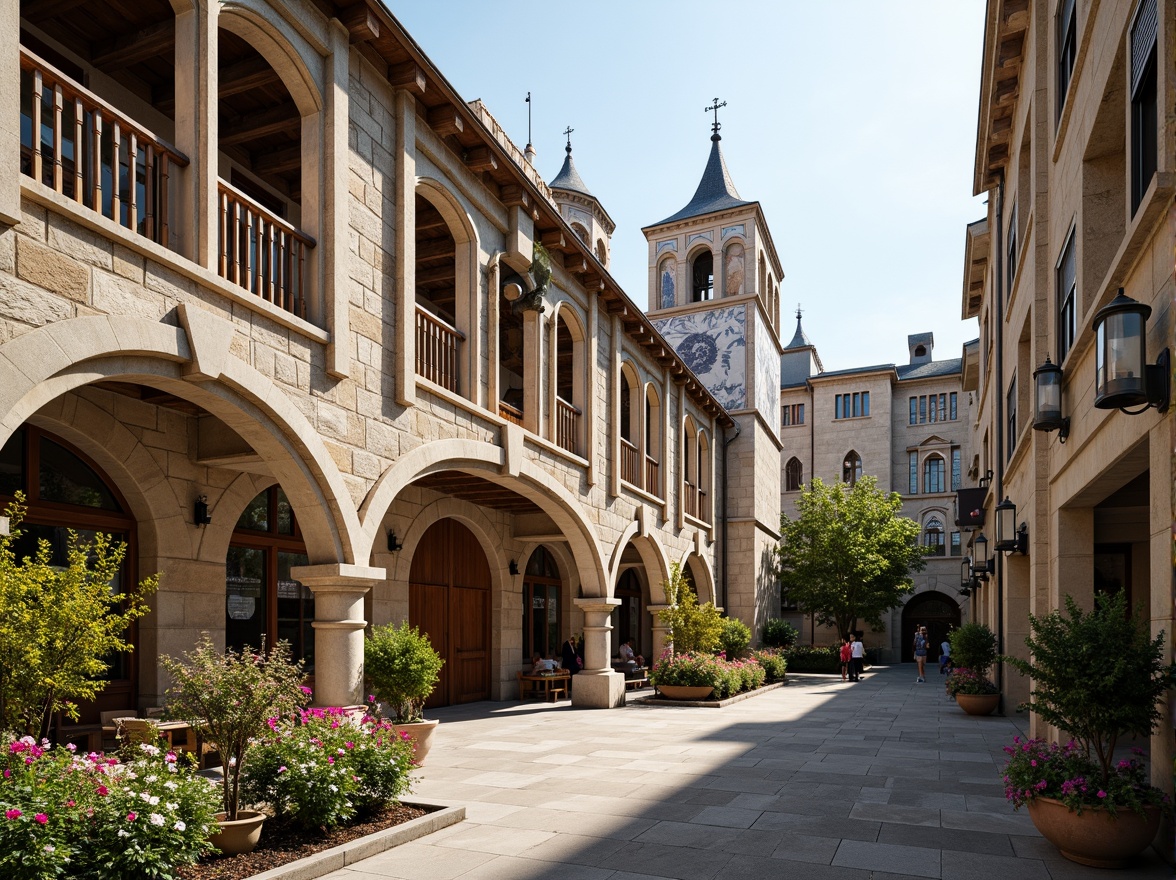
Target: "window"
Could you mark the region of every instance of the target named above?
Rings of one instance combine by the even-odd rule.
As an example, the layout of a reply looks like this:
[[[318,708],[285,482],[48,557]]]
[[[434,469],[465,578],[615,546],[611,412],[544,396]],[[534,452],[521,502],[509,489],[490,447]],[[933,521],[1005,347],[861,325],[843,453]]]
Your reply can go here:
[[[862,462],[860,457],[855,451],[851,450],[846,456],[843,462],[843,467],[842,482],[848,483],[852,486],[862,477]]]
[[[941,493],[945,491],[944,484],[944,459],[937,455],[931,455],[924,461],[923,486],[924,493]]]
[[[959,490],[961,483],[961,452],[959,448],[953,448],[951,452],[952,471],[951,476],[951,491],[955,492]]]
[[[949,395],[949,419],[953,421],[957,419],[957,415],[958,411],[957,406],[957,392],[951,392]]]
[[[909,460],[908,467],[908,494],[914,495],[918,493],[918,456],[917,452],[911,452],[907,455]]]
[[[864,417],[869,415],[869,391],[856,393],[835,395],[835,419]]]
[[[1057,36],[1058,80],[1056,116],[1060,118],[1061,111],[1065,103],[1076,57],[1076,27],[1075,0],[1062,0],[1058,10],[1057,25],[1058,29]]]
[[[927,401],[925,396],[919,396],[919,422],[924,424],[927,420]]]
[[[932,517],[926,521],[924,533],[924,546],[930,549],[927,555],[940,557],[944,556],[944,534],[942,522],[938,518]]]
[[[1058,338],[1058,348],[1057,355],[1059,364],[1064,360],[1076,337],[1076,270],[1075,231],[1072,230],[1067,240],[1056,267],[1058,318],[1057,334]]]
[[[802,465],[798,458],[792,456],[786,464],[785,475],[786,491],[800,491],[803,486],[803,474]]]
[[[1016,276],[1018,250],[1017,245],[1017,207],[1015,201],[1010,214],[1007,236],[1006,287],[1005,291],[1006,299],[1011,298],[1013,286]]]
[[[918,397],[911,397],[909,400],[909,425],[915,425],[918,421]]]
[[[700,253],[692,263],[692,302],[699,302],[713,300],[714,288],[713,255],[709,250]]]
[[[263,638],[268,646],[282,640],[289,642],[294,660],[304,660],[307,673],[314,672],[314,594],[290,575],[291,568],[309,563],[291,504],[279,486],[273,486],[257,495],[246,507],[237,521],[226,557],[226,609],[225,636],[226,646],[238,651],[259,648]]]
[[[1011,458],[1017,444],[1017,417],[1016,406],[1017,402],[1016,387],[1016,378],[1015,373],[1009,384],[1006,400],[1006,430],[1007,458]]]
[[[793,404],[783,406],[782,426],[798,426],[804,424],[804,404]]]
[[[523,659],[529,663],[536,653],[545,658],[555,658],[560,647],[561,580],[554,559],[545,547],[540,546],[532,554],[526,565],[523,588]]]
[[[1136,211],[1157,169],[1158,124],[1157,107],[1157,64],[1156,57],[1158,21],[1156,0],[1140,0],[1131,30],[1131,148],[1132,214]]]
[[[962,555],[961,538],[961,533],[958,531],[952,531],[950,538],[950,555],[954,557],[958,557]]]
[[[947,395],[942,393],[938,395],[938,403],[939,421],[947,421]]]

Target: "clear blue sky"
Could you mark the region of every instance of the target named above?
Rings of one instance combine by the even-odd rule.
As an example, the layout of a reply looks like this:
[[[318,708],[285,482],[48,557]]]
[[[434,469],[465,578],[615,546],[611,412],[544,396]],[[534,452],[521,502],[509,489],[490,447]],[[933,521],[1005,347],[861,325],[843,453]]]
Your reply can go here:
[[[527,143],[527,91],[532,92],[535,163],[547,181],[556,175],[564,157],[562,130],[571,125],[575,161],[582,178],[617,223],[612,242],[612,274],[641,307],[647,304],[647,249],[640,229],[677,211],[690,201],[709,151],[710,117],[703,109],[715,96],[729,103],[720,113],[725,158],[741,198],[760,200],[785,271],[781,294],[786,342],[795,326],[791,313],[800,302],[805,329],[828,370],[907,360],[906,334],[933,331],[936,358],[959,357],[962,342],[979,336],[975,320],[960,321],[965,224],[985,215],[982,199],[971,197],[985,0],[776,0],[719,2],[636,0],[565,4],[488,0],[384,1],[466,101],[480,97],[520,147]]]

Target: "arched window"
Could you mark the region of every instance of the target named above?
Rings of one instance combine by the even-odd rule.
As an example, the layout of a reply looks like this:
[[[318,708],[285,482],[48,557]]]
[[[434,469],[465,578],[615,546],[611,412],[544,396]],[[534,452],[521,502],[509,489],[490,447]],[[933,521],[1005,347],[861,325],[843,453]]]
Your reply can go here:
[[[242,512],[234,529],[226,560],[226,646],[239,651],[259,648],[263,639],[268,647],[280,640],[289,642],[294,660],[304,660],[307,673],[314,672],[314,594],[290,575],[291,568],[308,564],[305,546],[292,508],[280,486],[272,486],[258,494]]]
[[[862,461],[859,455],[855,451],[851,450],[845,457],[843,464],[842,482],[848,483],[852,486],[862,477]]]
[[[724,283],[723,296],[736,296],[745,292],[745,249],[742,243],[733,242],[726,249],[724,253]]]
[[[455,393],[465,393],[465,342],[469,328],[469,235],[461,226],[457,211],[435,187],[419,188],[415,198],[415,229],[416,373],[422,378]],[[521,370],[521,342],[520,338],[520,374]]]
[[[562,641],[560,635],[562,582],[553,555],[541,545],[532,554],[526,565],[523,587],[523,660],[529,663],[536,653],[545,658],[556,658]]]
[[[642,634],[641,630],[643,603],[641,582],[635,568],[628,568],[620,575],[615,592],[615,597],[621,604],[613,610],[611,617],[615,645],[619,646],[632,638],[635,642],[636,653],[646,655],[642,642]]]
[[[941,493],[945,491],[945,463],[943,458],[937,455],[932,455],[925,458],[923,469],[923,493]]]
[[[581,325],[574,315],[571,307],[565,303],[560,306],[556,318],[556,344],[555,377],[556,398],[554,411],[555,423],[554,434],[557,444],[571,453],[579,455],[583,442],[582,433],[583,409],[586,381],[584,365],[583,342],[584,336]]]
[[[682,475],[684,488],[683,507],[684,513],[695,518],[699,516],[698,500],[698,461],[697,430],[692,418],[688,416],[683,424],[682,435]]]
[[[589,234],[586,228],[581,224],[577,222],[573,222],[571,225],[573,231],[580,240],[585,244],[590,244],[590,239]]]
[[[944,531],[942,521],[935,517],[931,517],[926,521],[924,529],[924,538],[923,542],[925,547],[930,548],[928,555],[935,556],[944,556],[945,551],[944,538]]]
[[[704,430],[699,430],[697,437],[698,513],[698,519],[709,524],[712,520],[710,508],[711,502],[711,460],[709,440]]]
[[[607,267],[608,261],[608,255],[607,248],[603,240],[604,239],[598,239],[595,248],[595,255],[597,259],[602,265]]]
[[[662,494],[660,472],[660,463],[663,457],[662,442],[661,409],[660,398],[655,386],[651,383],[646,386],[645,407],[645,475],[644,487],[646,491],[660,498]]]
[[[676,282],[675,275],[676,263],[671,259],[665,259],[660,265],[658,274],[659,278],[660,308],[664,309],[673,308],[676,304]]]
[[[758,262],[758,290],[761,294],[765,293],[767,289],[766,284],[766,261],[763,253],[760,252]]]
[[[699,253],[692,262],[692,302],[712,301],[714,292],[714,278],[713,255],[708,249]]]
[[[620,460],[619,465],[622,480],[636,486],[640,486],[642,470],[639,450],[637,442],[641,411],[637,409],[641,402],[640,385],[631,365],[626,364],[622,367],[619,392],[620,397],[619,408]]]
[[[788,460],[785,469],[785,485],[786,491],[800,491],[803,486],[803,471],[802,464],[798,458],[793,457]]]

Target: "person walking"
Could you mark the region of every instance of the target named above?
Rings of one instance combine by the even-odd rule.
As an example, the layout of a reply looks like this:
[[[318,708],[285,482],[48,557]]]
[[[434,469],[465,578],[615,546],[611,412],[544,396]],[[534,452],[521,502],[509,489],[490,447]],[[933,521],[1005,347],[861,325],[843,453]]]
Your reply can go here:
[[[943,675],[947,673],[951,667],[950,653],[951,649],[950,642],[946,635],[941,645],[940,664],[940,674]]]
[[[850,636],[844,636],[840,651],[841,678],[844,683],[848,680],[849,668],[852,661],[852,657],[851,640]]]
[[[864,670],[864,646],[857,633],[852,633],[851,651],[852,673],[852,681],[860,681]]]
[[[914,653],[917,666],[917,683],[925,683],[925,668],[929,645],[926,627],[921,626],[916,629],[914,640]]]

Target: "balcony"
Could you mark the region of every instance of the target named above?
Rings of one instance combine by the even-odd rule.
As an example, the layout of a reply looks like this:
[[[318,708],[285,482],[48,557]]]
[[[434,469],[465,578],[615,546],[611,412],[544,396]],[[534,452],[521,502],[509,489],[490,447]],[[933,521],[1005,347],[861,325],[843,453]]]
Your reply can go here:
[[[639,488],[642,486],[639,453],[638,448],[623,436],[620,440],[620,456],[621,480]]]
[[[683,502],[685,514],[694,518],[698,518],[698,491],[696,486],[689,482],[684,483],[684,495]]]
[[[661,498],[659,472],[659,462],[650,456],[646,456],[645,481],[644,487],[647,492]]]
[[[556,441],[559,446],[574,455],[579,455],[579,445],[578,441],[580,430],[581,410],[558,396],[556,402]]]
[[[507,421],[522,427],[523,425],[524,415],[523,411],[505,402],[499,402],[499,415]]]
[[[458,393],[458,363],[460,345],[465,339],[464,334],[418,305],[416,325],[416,371],[419,376],[454,393]]]

